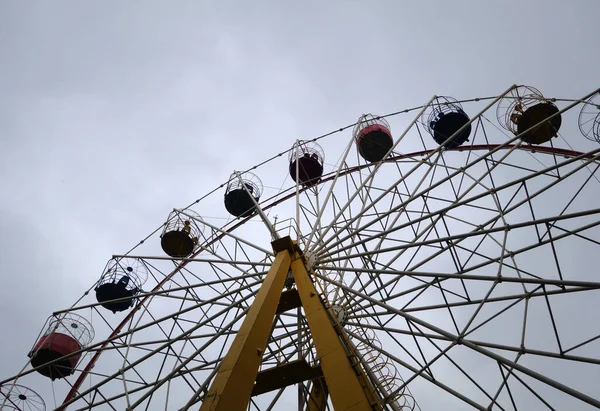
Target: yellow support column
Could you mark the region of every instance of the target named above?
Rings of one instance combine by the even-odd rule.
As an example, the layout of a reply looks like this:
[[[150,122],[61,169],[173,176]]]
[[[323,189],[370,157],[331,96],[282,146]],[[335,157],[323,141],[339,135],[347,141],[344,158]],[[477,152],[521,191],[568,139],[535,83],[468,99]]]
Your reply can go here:
[[[200,409],[202,411],[214,410],[223,411],[239,411],[246,410],[250,400],[253,387],[269,336],[286,277],[290,267],[291,257],[288,248],[279,251],[236,336],[216,375]]]
[[[324,411],[326,410],[328,394],[326,384],[325,386],[325,381],[321,379],[317,379],[312,381],[312,388],[307,403],[306,411]]]
[[[323,304],[320,300],[316,290],[301,259],[295,259],[291,264],[293,275],[311,333],[331,400],[336,411],[349,410],[356,411],[360,410],[369,411],[373,410],[372,406],[376,401],[367,382],[361,384],[358,375],[351,365],[347,352],[334,328]]]

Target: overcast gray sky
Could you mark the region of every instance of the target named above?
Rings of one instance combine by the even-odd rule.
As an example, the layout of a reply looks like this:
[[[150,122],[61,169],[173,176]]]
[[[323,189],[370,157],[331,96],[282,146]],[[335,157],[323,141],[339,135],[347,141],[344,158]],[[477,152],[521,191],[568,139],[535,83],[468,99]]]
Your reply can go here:
[[[598,86],[598,51],[600,3],[594,0],[552,1],[358,1],[132,1],[0,1],[0,276],[0,329],[4,330],[0,364],[3,377],[16,373],[26,360],[26,353],[50,312],[69,306],[97,279],[110,255],[127,250],[162,222],[172,207],[184,206],[227,179],[233,169],[243,169],[289,147],[296,138],[310,138],[353,122],[363,112],[385,113],[425,103],[433,94],[450,95],[460,99],[498,94],[513,84],[531,84],[551,96],[576,98]]]

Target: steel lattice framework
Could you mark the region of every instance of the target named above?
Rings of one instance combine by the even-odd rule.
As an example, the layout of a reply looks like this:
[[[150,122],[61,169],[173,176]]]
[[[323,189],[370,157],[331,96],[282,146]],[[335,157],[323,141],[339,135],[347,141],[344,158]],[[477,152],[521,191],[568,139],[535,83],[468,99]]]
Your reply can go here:
[[[306,275],[340,340],[374,409],[462,409],[600,409],[597,380],[600,375],[600,326],[596,320],[600,293],[595,256],[600,252],[600,146],[578,134],[577,110],[597,95],[597,91],[577,99],[551,99],[563,121],[558,137],[543,144],[527,144],[516,134],[499,127],[495,109],[516,94],[514,86],[498,96],[456,101],[469,116],[470,140],[457,147],[439,145],[426,132],[432,126],[421,123],[436,98],[421,106],[383,116],[394,131],[394,145],[385,160],[369,163],[360,158],[349,126],[316,139],[323,147],[326,170],[316,185],[285,184],[283,190],[275,189],[289,165],[281,152],[250,170],[263,179],[264,192],[253,215],[229,220],[223,226],[216,217],[227,215],[223,205],[223,184],[188,207],[174,208],[173,213],[200,226],[195,252],[184,259],[165,256],[159,245],[162,225],[128,252],[110,258],[136,260],[146,268],[149,277],[131,310],[114,315],[86,295],[69,308],[53,314],[75,313],[91,318],[97,338],[85,347],[73,376],[52,383],[29,366],[0,383],[32,386],[49,402],[51,386],[58,395],[56,409],[198,409],[212,398],[209,393],[223,362],[254,306],[279,253],[271,241],[289,237],[296,243],[291,258],[302,262]],[[301,294],[296,271],[284,278],[278,277],[285,287],[269,328],[265,348],[258,351],[258,374],[247,409],[333,409],[336,398],[330,387],[335,376],[327,377],[315,325],[307,320],[307,306],[295,300],[294,292]],[[299,380],[284,384],[268,372],[301,361],[311,368],[282,374]]]

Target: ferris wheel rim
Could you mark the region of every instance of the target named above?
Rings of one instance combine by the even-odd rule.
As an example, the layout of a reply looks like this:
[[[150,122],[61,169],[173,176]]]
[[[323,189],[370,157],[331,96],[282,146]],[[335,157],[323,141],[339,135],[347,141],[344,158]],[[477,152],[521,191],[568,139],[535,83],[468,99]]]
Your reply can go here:
[[[443,150],[444,152],[463,151],[488,151],[498,149],[511,149],[515,148],[522,151],[526,151],[549,155],[569,157],[581,157],[581,159],[593,159],[594,162],[598,162],[597,156],[593,156],[588,153],[552,147],[536,146],[521,144],[517,148],[517,144],[485,144],[481,145],[475,145],[463,146],[451,149]],[[210,241],[205,243],[201,248],[191,256],[193,258],[202,252],[202,248],[209,246],[246,223],[252,217],[246,217],[238,221],[234,221],[226,224],[222,227],[224,232]],[[380,163],[391,163],[428,155],[439,149],[432,149],[413,152],[406,154],[398,154],[384,160]],[[276,196],[260,202],[263,209],[267,210],[298,195],[298,191],[279,197]],[[183,269],[192,258],[183,260],[173,269],[171,273],[160,282],[152,291],[160,290],[169,279]],[[359,172],[366,168],[373,167],[375,164],[360,164],[362,165],[351,167],[346,167],[343,171],[344,175]],[[143,301],[132,309],[131,315],[133,316],[138,310],[138,306],[144,306],[143,302],[152,300],[155,295],[151,294],[144,297]],[[334,172],[325,175],[319,185],[329,182],[333,177]],[[99,350],[94,354],[98,356],[87,363],[93,366],[103,350]],[[120,323],[125,326],[129,320],[127,317]],[[108,342],[113,335],[111,332],[111,337],[99,343]],[[85,371],[79,377],[87,378],[83,375]],[[307,191],[303,187],[302,192]],[[127,256],[132,257],[126,254],[123,257]]]
[[[553,147],[511,144],[482,144],[453,148],[444,151],[451,152],[474,151],[488,151],[496,149],[513,149],[549,155],[557,155],[571,158],[575,157],[592,158],[588,153],[572,150]],[[132,309],[108,338],[92,345],[107,344],[119,334],[119,330],[129,322],[141,307],[145,306],[146,299],[151,299],[154,295],[148,295]],[[204,243],[190,258],[191,259],[201,253],[204,248],[224,237],[249,221],[253,217],[246,217],[228,227],[226,225],[222,227],[223,232],[209,242]],[[430,149],[395,155],[382,161],[382,163],[392,163],[408,159],[412,159],[430,154],[438,149]],[[74,395],[77,390],[77,385],[82,383],[86,377],[86,372],[90,371],[102,353],[102,348],[96,352],[78,377],[78,381],[71,387]],[[153,288],[151,292],[159,291],[169,280],[173,276],[179,272],[189,263],[189,259],[184,260],[166,277]],[[261,202],[262,209],[267,210],[296,196],[295,191],[265,204]],[[359,172],[364,169],[371,168],[374,164],[362,164],[357,166],[349,167],[343,170],[344,175]],[[330,181],[335,177],[335,171],[324,176],[319,183],[320,185]],[[71,401],[67,401],[68,394],[62,405],[68,405]],[[306,191],[307,187],[301,190]],[[600,162],[597,158],[595,162]]]

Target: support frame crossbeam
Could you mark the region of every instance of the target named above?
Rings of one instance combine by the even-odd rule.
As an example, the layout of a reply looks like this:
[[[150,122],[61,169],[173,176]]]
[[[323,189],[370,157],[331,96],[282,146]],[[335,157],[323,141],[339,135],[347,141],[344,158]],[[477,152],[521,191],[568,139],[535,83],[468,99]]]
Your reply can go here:
[[[273,367],[258,373],[256,378],[256,382],[251,395],[255,396],[286,387],[290,385],[296,384],[304,381],[316,379],[324,377],[320,366],[311,367],[304,359],[287,362],[287,363]]]

